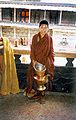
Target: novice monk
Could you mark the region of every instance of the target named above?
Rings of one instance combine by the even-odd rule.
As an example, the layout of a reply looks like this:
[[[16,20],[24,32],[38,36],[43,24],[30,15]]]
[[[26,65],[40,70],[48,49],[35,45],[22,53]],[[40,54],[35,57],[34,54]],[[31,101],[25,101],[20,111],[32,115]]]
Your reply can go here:
[[[34,71],[33,67],[36,62],[38,62],[44,65],[45,65],[47,73],[50,75],[50,80],[53,80],[54,74],[54,52],[53,48],[52,37],[48,35],[49,25],[47,21],[46,20],[42,20],[39,24],[39,33],[38,33],[33,36],[31,48],[31,55],[30,53],[31,62],[28,70],[27,77],[27,96],[31,97],[32,96],[36,93],[35,92],[32,88],[32,86],[34,78]]]

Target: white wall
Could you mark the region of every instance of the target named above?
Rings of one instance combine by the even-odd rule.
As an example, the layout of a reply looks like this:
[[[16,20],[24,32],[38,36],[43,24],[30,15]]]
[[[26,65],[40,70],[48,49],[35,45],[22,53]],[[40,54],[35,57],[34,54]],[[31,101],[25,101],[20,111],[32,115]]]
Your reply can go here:
[[[52,3],[67,3],[76,4],[76,0],[41,0],[41,2]]]

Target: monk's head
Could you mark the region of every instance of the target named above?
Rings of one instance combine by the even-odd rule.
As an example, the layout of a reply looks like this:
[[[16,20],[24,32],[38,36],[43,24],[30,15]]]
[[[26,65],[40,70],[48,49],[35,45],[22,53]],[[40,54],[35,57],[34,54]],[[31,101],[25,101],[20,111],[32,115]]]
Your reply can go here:
[[[47,33],[49,26],[48,21],[46,20],[42,20],[41,22],[40,20],[39,27],[39,32],[41,33],[45,33],[43,34]]]
[[[49,26],[49,25],[47,20],[42,20],[41,22],[40,20],[39,27],[42,25],[45,25]]]

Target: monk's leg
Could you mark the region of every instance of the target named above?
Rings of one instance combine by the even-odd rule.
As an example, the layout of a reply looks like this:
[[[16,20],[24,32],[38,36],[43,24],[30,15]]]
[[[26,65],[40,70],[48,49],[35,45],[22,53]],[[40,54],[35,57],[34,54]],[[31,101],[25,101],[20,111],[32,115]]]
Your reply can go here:
[[[46,76],[48,73],[48,83],[46,83],[46,91],[52,91],[52,77],[51,70],[48,68],[47,67]]]

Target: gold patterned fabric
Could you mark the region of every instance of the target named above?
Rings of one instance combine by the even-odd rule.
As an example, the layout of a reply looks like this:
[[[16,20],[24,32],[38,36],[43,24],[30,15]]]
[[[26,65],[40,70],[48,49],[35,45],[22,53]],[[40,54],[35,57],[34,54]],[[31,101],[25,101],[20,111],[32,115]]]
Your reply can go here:
[[[19,93],[20,90],[19,89],[18,79],[17,76],[15,63],[14,59],[14,55],[13,50],[10,46],[10,44],[8,38],[3,38],[4,51],[3,56],[3,61],[2,66],[3,64],[0,80],[1,78],[0,83],[0,94],[5,95],[9,95],[7,94],[13,93],[14,94]]]

